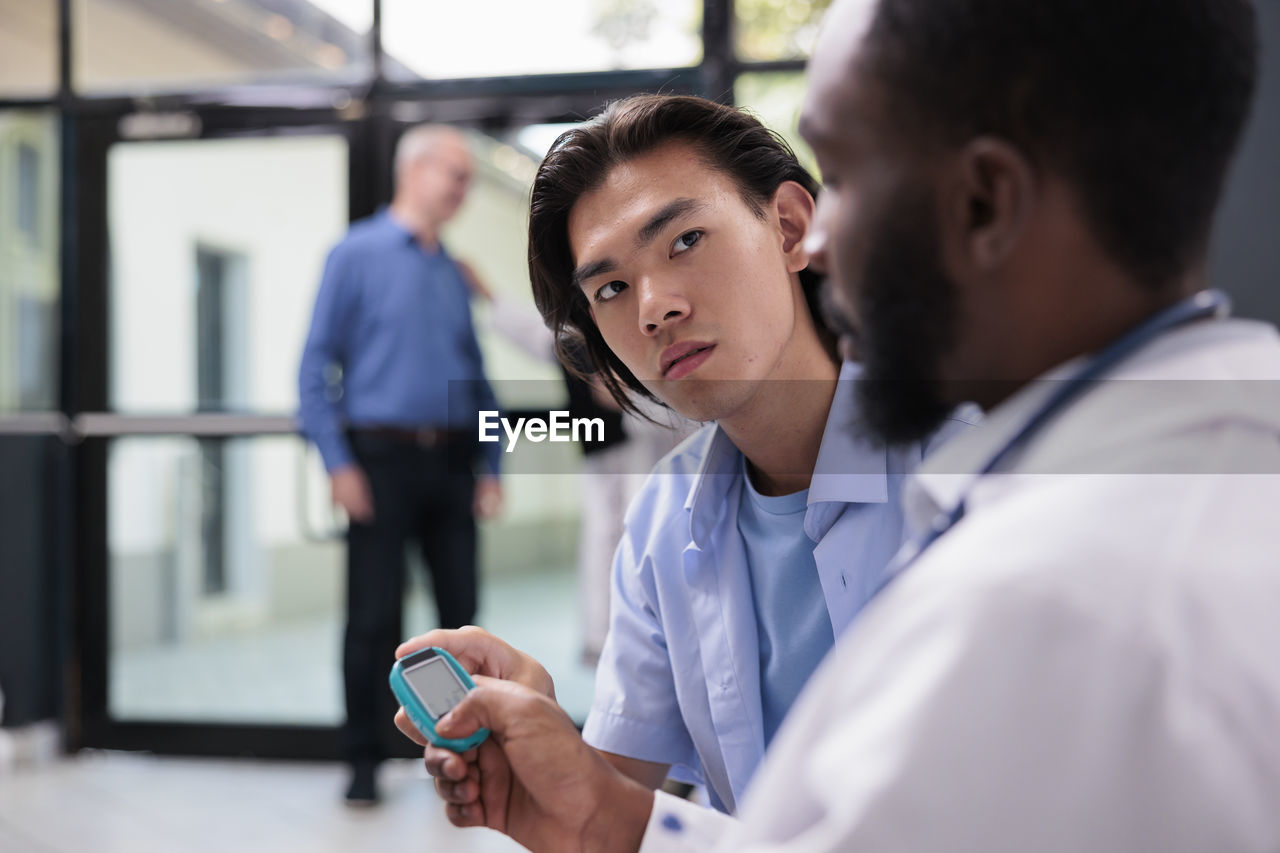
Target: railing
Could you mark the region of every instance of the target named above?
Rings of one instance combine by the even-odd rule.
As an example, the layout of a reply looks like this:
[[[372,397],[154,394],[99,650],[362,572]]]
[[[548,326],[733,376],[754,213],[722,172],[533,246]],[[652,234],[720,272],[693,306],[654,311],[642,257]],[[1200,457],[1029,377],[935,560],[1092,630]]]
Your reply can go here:
[[[109,413],[84,413],[71,418],[60,412],[30,412],[0,415],[0,436],[56,436],[68,444],[78,444],[86,439],[149,436],[180,436],[196,438],[224,438],[298,435],[298,426],[295,417],[282,415],[248,415],[240,413],[198,413],[186,415],[129,415]],[[297,518],[303,537],[309,541],[322,542],[340,538],[344,535],[341,521],[335,516],[327,527],[316,524],[308,510],[308,497],[317,486],[311,456],[316,451],[308,445],[297,456]]]

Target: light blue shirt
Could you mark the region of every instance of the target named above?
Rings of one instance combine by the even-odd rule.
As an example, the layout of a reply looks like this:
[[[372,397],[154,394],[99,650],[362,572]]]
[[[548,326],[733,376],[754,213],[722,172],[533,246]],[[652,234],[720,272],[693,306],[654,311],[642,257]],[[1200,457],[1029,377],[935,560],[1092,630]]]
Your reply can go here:
[[[743,456],[719,427],[711,425],[694,434],[660,462],[629,510],[614,562],[610,628],[597,672],[594,704],[583,731],[586,741],[599,749],[633,758],[672,765],[672,776],[706,784],[712,804],[732,812],[763,756],[765,745],[759,636],[746,548],[737,524],[743,478]],[[856,422],[855,380],[861,368],[846,363],[834,394],[807,499],[802,530],[813,544],[813,558],[833,635],[838,637],[866,602],[904,537],[900,499],[903,480],[924,457],[923,445],[883,448],[849,428]],[[977,421],[976,411],[967,410],[954,416],[929,442],[930,448]]]
[[[826,607],[813,553],[814,543],[803,530],[809,490],[778,496],[766,496],[757,491],[746,471],[738,509],[738,529],[744,541],[755,611],[759,651],[759,666],[765,747],[769,744],[807,679],[834,643],[833,629]]]

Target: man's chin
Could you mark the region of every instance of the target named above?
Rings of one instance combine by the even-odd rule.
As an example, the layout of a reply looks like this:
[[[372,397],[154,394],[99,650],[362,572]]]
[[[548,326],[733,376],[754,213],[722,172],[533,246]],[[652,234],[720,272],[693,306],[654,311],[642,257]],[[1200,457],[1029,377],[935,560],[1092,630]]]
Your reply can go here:
[[[749,380],[704,379],[690,377],[679,380],[666,380],[646,381],[645,385],[658,400],[684,418],[701,423],[729,418],[752,399],[759,385]]]
[[[863,425],[872,438],[884,444],[903,444],[922,440],[933,434],[942,424],[953,408],[940,380],[887,380],[864,376],[858,380],[857,391]]]

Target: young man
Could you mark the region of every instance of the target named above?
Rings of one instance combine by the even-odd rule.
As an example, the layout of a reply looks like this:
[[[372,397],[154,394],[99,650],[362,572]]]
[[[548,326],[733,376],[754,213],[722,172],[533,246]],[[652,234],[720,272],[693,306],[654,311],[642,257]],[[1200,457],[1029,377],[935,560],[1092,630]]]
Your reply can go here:
[[[782,142],[751,116],[699,98],[642,96],[615,104],[596,120],[559,138],[539,170],[531,201],[530,264],[536,302],[554,332],[584,340],[589,360],[622,406],[632,406],[630,395],[655,396],[687,418],[713,422],[662,461],[630,508],[614,564],[610,631],[597,672],[596,695],[583,735],[618,768],[651,789],[669,774],[706,784],[714,806],[731,812],[805,680],[862,606],[902,541],[899,485],[924,455],[922,443],[883,447],[851,427],[860,417],[852,397],[857,366],[837,362],[831,335],[815,318],[816,285],[803,242],[810,232],[817,186]],[[424,635],[399,651],[442,644],[477,671],[492,674],[537,673],[541,669],[482,633]],[[463,761],[443,751],[428,750],[433,769],[448,778],[464,774]],[[549,688],[543,672],[525,683]],[[939,437],[966,425],[957,419]]]
[[[1268,324],[1226,319],[1222,295],[1201,291],[1215,202],[1248,109],[1257,69],[1253,10],[1245,0],[837,0],[812,61],[803,126],[827,178],[814,248],[829,263],[867,364],[861,399],[881,435],[899,438],[926,433],[955,400],[977,397],[991,409],[985,423],[929,458],[907,491],[909,524],[925,535],[894,564],[899,573],[842,637],[789,716],[740,811],[741,823],[643,789],[592,754],[554,703],[518,684],[487,679],[438,726],[450,738],[487,725],[493,735],[480,750],[479,800],[448,811],[455,823],[494,825],[536,850],[685,851],[889,851],[1258,853],[1280,849],[1280,619],[1280,541],[1274,520],[1280,494],[1280,335]]]

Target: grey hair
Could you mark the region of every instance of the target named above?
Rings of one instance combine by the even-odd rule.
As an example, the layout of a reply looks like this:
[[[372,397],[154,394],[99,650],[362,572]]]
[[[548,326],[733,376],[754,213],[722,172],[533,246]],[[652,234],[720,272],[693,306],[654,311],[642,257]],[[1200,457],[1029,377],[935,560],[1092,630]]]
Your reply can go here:
[[[397,177],[403,174],[408,166],[433,152],[439,143],[448,138],[456,139],[465,146],[465,136],[455,128],[448,125],[427,123],[415,126],[404,132],[397,143],[394,160],[394,166]]]

